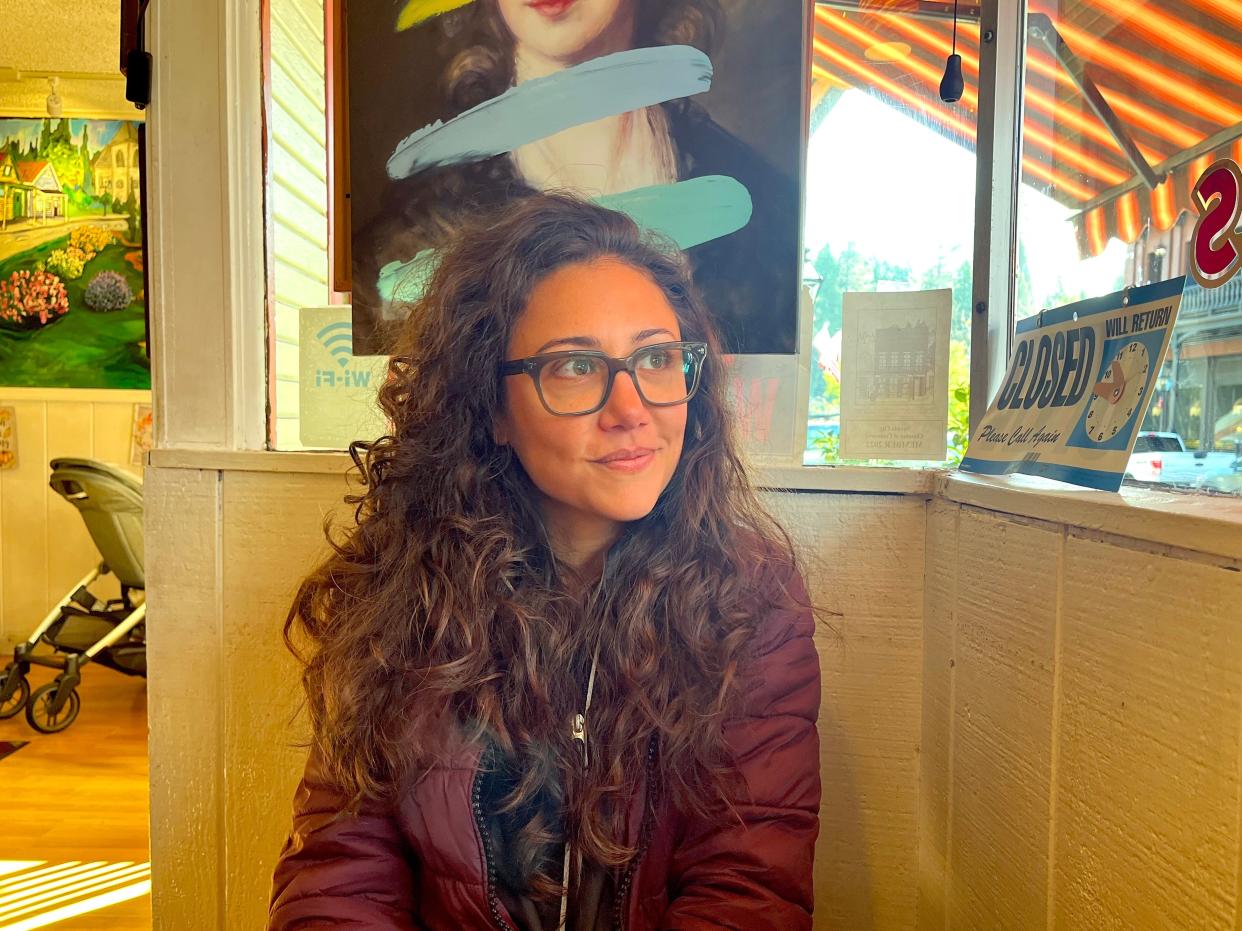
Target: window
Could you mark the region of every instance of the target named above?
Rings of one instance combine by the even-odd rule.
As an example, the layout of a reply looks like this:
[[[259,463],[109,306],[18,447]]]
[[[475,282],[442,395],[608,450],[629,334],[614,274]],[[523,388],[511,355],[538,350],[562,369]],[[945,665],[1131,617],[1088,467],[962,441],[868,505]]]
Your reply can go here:
[[[1177,437],[1171,434],[1145,433],[1139,435],[1136,439],[1133,452],[1139,454],[1157,452],[1182,452],[1183,446]]]
[[[953,45],[953,2],[895,6],[855,0],[821,0],[815,6],[812,77],[813,89],[808,150],[804,235],[805,256],[804,277],[814,305],[810,410],[804,463],[839,463],[842,297],[847,292],[953,289],[950,346],[935,348],[935,361],[949,364],[949,427],[943,459],[955,464],[965,452],[969,405],[969,369],[976,160],[974,154],[979,67],[978,6],[960,3],[955,46],[962,59],[966,90],[958,104],[946,104],[939,98],[939,84]],[[931,361],[898,343],[896,348],[876,351],[873,362],[891,397],[913,397],[926,387]]]
[[[1242,60],[1242,17],[1236,5],[1202,0],[1172,0],[1159,4],[1114,4],[1091,0],[1033,0],[1028,5],[1022,175],[1019,201],[1016,311],[1019,318],[1074,301],[1189,273],[1190,233],[1196,216],[1190,193],[1200,173],[1216,158],[1242,155],[1242,111],[1238,62]],[[1157,374],[1143,428],[1164,433],[1185,450],[1164,448],[1162,475],[1147,475],[1151,481],[1223,493],[1242,493],[1242,469],[1235,454],[1242,429],[1242,280],[1241,276],[1220,289],[1204,290],[1188,278],[1170,349]],[[1178,457],[1218,452],[1192,469],[1197,481],[1176,481]]]

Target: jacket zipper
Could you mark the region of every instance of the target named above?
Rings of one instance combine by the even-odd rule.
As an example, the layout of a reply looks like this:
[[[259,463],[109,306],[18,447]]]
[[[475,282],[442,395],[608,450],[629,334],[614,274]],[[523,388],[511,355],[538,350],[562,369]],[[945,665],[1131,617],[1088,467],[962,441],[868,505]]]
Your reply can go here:
[[[481,785],[484,760],[481,756],[475,772],[472,787],[472,809],[483,849],[485,861],[485,889],[487,902],[495,926],[503,931],[515,931],[500,914],[498,897],[495,891],[495,867],[493,861],[489,836],[484,821],[481,803]]]
[[[628,865],[616,890],[613,927],[614,931],[624,931],[625,923],[625,907],[629,889],[640,860],[649,845],[655,804],[652,779],[653,764],[657,742],[654,734],[649,742],[646,764],[646,779],[645,786],[648,797],[645,802],[638,849]]]

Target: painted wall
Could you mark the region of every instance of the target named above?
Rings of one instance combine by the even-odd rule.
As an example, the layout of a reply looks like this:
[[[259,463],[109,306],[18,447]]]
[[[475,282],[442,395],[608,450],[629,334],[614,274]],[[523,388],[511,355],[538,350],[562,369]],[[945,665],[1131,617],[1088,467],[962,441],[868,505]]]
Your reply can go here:
[[[930,507],[927,527],[922,730],[920,767],[918,921],[919,929],[1088,928],[1234,928],[1242,918],[1238,891],[1242,845],[1239,823],[1242,711],[1242,560],[936,500]]]
[[[16,411],[18,439],[18,466],[12,470],[0,470],[0,650],[10,655],[13,643],[27,639],[48,611],[101,559],[78,511],[48,487],[49,463],[55,457],[95,458],[121,466],[141,478],[141,468],[129,465],[133,404],[149,402],[149,391],[0,389],[0,406],[13,406]],[[119,588],[111,578],[98,581],[92,589],[99,597],[119,597]]]

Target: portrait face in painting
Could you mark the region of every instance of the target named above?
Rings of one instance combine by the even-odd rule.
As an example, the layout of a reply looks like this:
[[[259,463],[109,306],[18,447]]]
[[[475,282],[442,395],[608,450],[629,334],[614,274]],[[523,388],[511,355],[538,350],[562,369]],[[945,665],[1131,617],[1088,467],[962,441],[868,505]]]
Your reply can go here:
[[[634,34],[637,0],[498,0],[498,7],[502,19],[514,38],[518,58],[532,56],[563,67],[583,62],[610,52],[630,47]]]

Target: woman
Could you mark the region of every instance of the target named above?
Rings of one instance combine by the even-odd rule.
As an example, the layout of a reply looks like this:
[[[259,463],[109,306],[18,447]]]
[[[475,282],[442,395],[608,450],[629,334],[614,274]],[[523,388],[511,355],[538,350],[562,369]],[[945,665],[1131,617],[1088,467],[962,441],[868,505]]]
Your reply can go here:
[[[799,194],[793,177],[774,168],[760,154],[715,122],[694,99],[682,99],[576,126],[494,158],[425,171],[386,187],[379,212],[360,232],[353,245],[353,290],[357,354],[391,352],[389,326],[384,320],[405,315],[403,302],[387,303],[378,292],[380,269],[392,262],[407,262],[424,249],[439,247],[452,236],[465,213],[535,191],[570,190],[590,198],[711,175],[731,176],[747,187],[755,210],[744,229],[689,250],[699,286],[713,311],[728,352],[786,353],[795,351],[797,291],[801,262],[798,250]],[[667,44],[692,45],[711,55],[725,26],[718,0],[477,0],[428,24],[443,34],[438,46],[456,47],[442,73],[442,92],[446,105],[439,117],[451,118],[518,85],[615,52]]]
[[[820,793],[816,720],[820,688],[812,616],[788,537],[760,507],[740,463],[728,414],[716,337],[680,257],[646,241],[629,218],[564,196],[535,196],[479,219],[447,248],[407,326],[380,398],[392,431],[358,457],[366,492],[354,498],[357,525],[300,587],[285,625],[286,638],[310,648],[303,679],[315,736],[288,837],[275,872],[269,929],[341,924],[374,928],[499,929],[810,928],[813,853]]]

